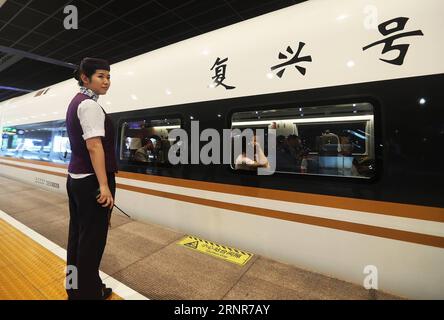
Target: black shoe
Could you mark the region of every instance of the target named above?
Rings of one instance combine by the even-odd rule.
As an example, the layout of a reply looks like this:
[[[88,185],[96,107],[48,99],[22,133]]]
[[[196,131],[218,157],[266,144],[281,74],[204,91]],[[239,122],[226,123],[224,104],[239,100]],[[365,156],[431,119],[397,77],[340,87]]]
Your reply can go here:
[[[104,286],[103,284],[102,291],[102,295],[101,299],[104,300],[108,299],[112,294],[112,288],[106,288],[105,284]]]
[[[76,300],[78,299],[77,294],[77,290],[69,289],[66,290],[66,291],[68,298],[68,300]]]

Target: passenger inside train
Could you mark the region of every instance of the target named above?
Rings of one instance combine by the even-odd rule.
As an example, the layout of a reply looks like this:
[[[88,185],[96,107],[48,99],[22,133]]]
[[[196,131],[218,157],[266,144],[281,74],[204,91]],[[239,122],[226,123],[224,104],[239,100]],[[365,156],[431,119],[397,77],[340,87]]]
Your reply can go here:
[[[235,170],[255,170],[258,168],[269,168],[270,166],[269,162],[261,146],[257,140],[256,134],[254,134],[251,140],[247,146],[245,137],[242,137],[242,152],[237,157],[235,161]],[[247,156],[247,149],[248,147],[252,148],[253,160]]]
[[[326,106],[301,107],[275,110],[273,109],[234,113],[232,119],[232,128],[258,130],[272,128],[276,130],[276,172],[300,174],[310,174],[362,178],[371,178],[374,174],[375,165],[374,156],[373,112],[372,105],[368,103],[349,104]],[[248,159],[243,153],[236,158],[233,168],[237,170],[251,170],[255,165],[253,159]],[[267,145],[263,150],[267,151]]]
[[[168,151],[174,141],[169,141],[168,137],[168,133],[172,130],[180,127],[180,119],[157,119],[153,120],[145,120],[126,122],[122,125],[121,132],[122,140],[120,150],[120,160],[126,160],[132,163],[143,163],[153,165],[168,165]]]
[[[142,147],[138,148],[134,156],[134,160],[141,162],[149,162],[152,157],[154,150],[154,146],[151,140],[147,138],[144,138],[142,145]]]
[[[282,135],[277,136],[276,149],[276,169],[279,171],[302,172],[306,170],[301,168],[306,164],[306,158],[308,154],[308,151],[303,145],[301,138],[294,134],[291,134],[286,137]]]

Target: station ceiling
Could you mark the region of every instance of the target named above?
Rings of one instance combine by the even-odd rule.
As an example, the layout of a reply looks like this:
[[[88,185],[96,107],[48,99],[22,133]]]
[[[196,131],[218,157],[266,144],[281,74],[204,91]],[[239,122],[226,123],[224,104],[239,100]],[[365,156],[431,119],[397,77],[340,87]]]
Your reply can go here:
[[[0,0],[0,101],[24,94],[26,91],[12,91],[16,88],[33,91],[67,79],[72,78],[73,66],[79,63],[82,58],[88,56],[105,58],[112,64],[165,46],[180,41],[301,2],[306,0],[125,0]],[[64,7],[74,5],[78,13],[78,29],[65,29],[64,22],[72,11],[64,13]]]

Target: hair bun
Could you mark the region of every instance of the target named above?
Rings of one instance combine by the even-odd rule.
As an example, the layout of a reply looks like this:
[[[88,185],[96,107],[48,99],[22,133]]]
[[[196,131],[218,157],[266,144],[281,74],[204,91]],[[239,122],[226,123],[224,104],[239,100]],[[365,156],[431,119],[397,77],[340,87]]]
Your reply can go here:
[[[73,73],[73,77],[77,80],[79,81],[80,79],[80,77],[79,73],[80,69],[78,68],[76,68]]]

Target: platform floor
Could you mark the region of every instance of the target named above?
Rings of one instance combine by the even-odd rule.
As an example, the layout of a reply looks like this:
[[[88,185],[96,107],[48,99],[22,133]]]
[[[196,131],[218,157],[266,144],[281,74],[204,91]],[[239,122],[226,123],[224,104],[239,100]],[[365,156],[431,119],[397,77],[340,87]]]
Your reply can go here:
[[[237,299],[360,299],[401,299],[380,291],[369,291],[360,286],[312,272],[256,255],[244,267],[177,245],[178,241],[187,235],[158,225],[133,221],[119,214],[114,210],[106,248],[101,265],[101,271],[149,299]],[[0,218],[0,299],[67,299],[63,287],[63,276],[64,260],[46,251],[28,237],[15,230],[8,222]],[[64,249],[67,245],[69,214],[67,196],[44,190],[32,185],[19,182],[0,176],[0,209],[8,215]],[[52,259],[53,263],[45,265],[39,262]],[[23,270],[27,270],[32,276],[25,276]],[[43,256],[36,263],[35,256]],[[116,294],[112,299],[121,299]]]
[[[44,300],[48,299],[52,300],[67,299],[67,295],[64,286],[66,261],[52,252],[12,225],[2,217],[0,220],[0,300]],[[123,299],[114,292],[108,300],[121,300]],[[66,250],[64,254],[66,257]]]

